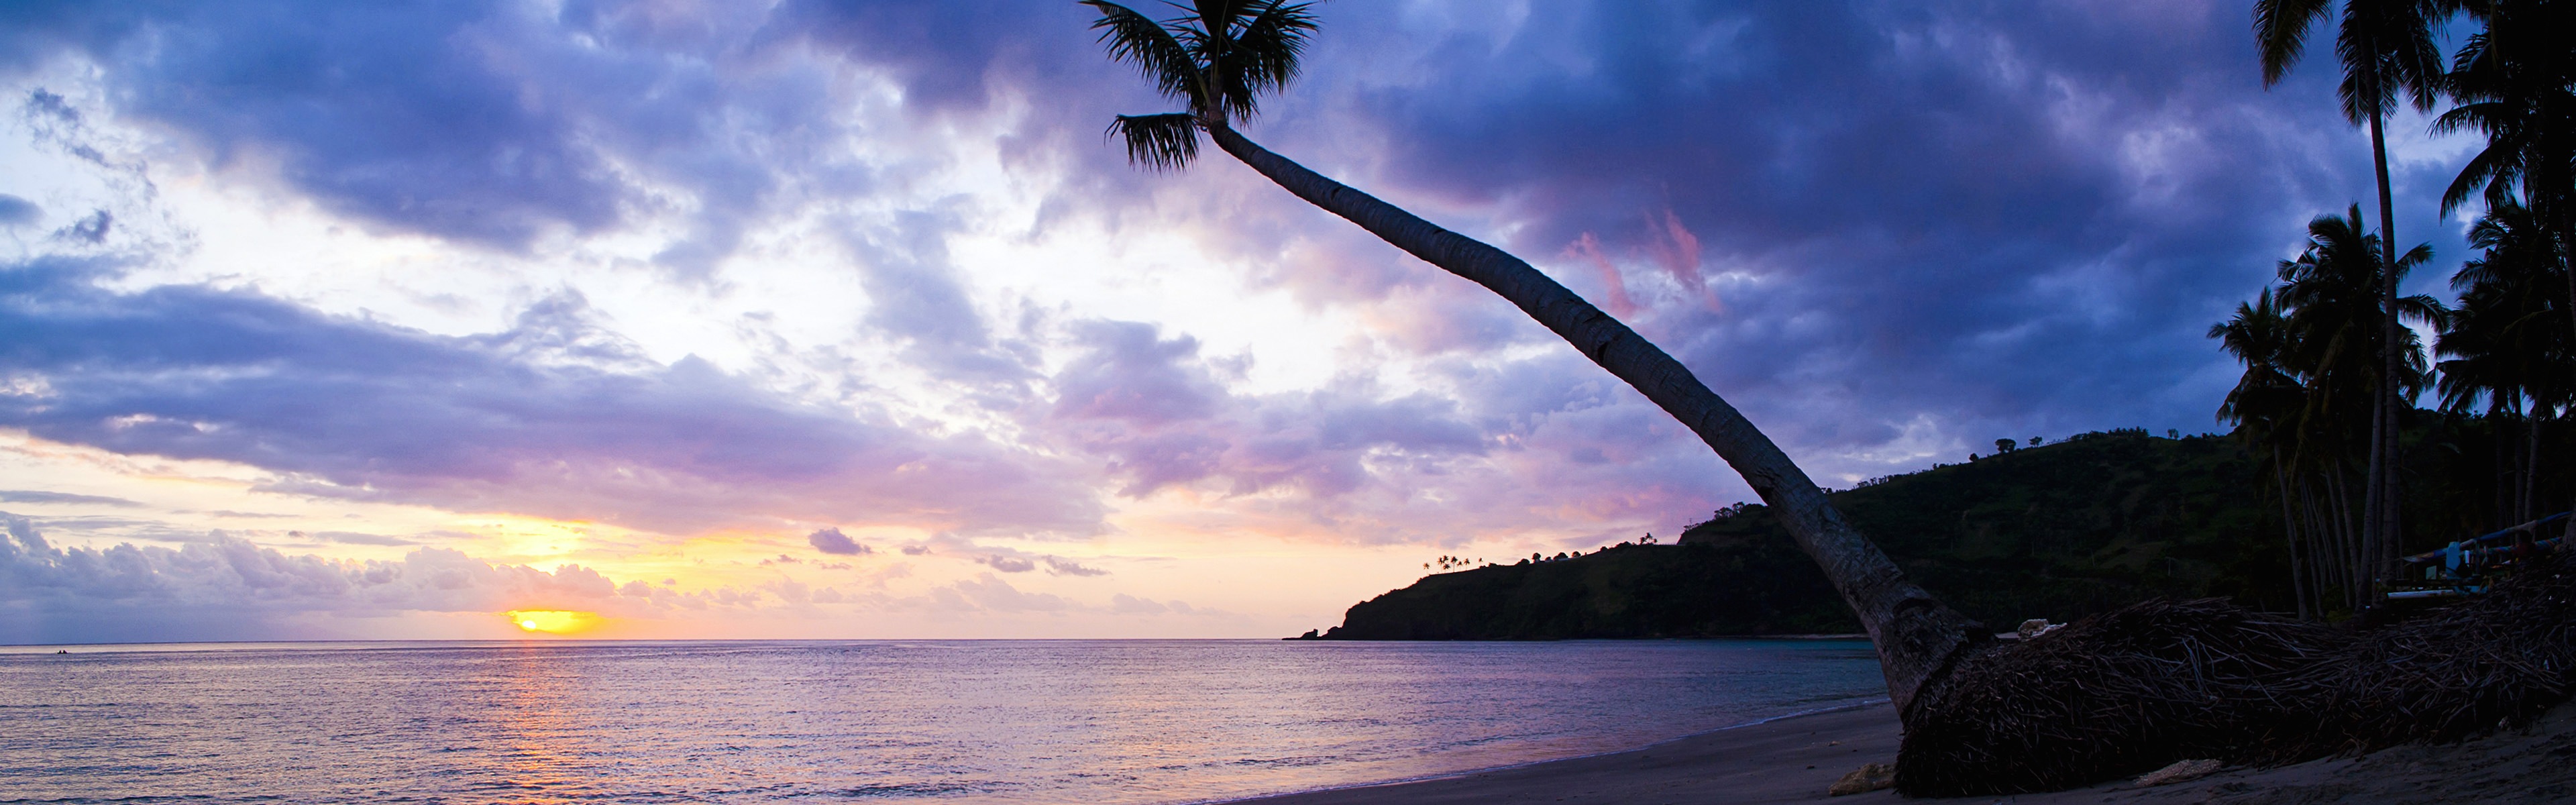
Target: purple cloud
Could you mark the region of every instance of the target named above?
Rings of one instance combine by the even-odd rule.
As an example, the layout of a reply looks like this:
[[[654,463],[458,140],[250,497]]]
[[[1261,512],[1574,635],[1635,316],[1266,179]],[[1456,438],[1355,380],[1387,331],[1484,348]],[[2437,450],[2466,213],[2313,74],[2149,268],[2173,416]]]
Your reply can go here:
[[[788,401],[691,357],[666,366],[644,362],[560,307],[541,307],[512,331],[457,339],[320,314],[255,293],[179,285],[121,294],[91,284],[114,267],[55,258],[0,268],[0,371],[44,378],[46,391],[0,397],[0,421],[50,439],[130,453],[237,461],[278,473],[267,489],[327,497],[390,500],[608,522],[680,533],[727,526],[765,526],[787,519],[893,524],[976,533],[1091,533],[1101,510],[1078,470],[972,434],[930,437],[866,412],[828,410]]]
[[[825,554],[846,556],[869,554],[875,552],[870,547],[859,543],[844,534],[836,527],[828,527],[814,531],[808,535],[808,542],[815,549]]]
[[[18,227],[36,222],[42,214],[42,209],[34,203],[13,195],[0,193],[0,227]]]
[[[295,622],[298,616],[326,612],[339,617],[371,617],[413,612],[495,612],[519,607],[599,610],[648,602],[621,602],[612,582],[591,569],[569,564],[550,572],[523,566],[492,565],[449,549],[419,548],[397,561],[346,561],[280,553],[219,532],[210,539],[173,548],[120,544],[106,549],[56,548],[43,539],[30,519],[0,512],[11,538],[0,542],[0,641],[11,643],[85,643],[333,637],[339,634]]]
[[[66,54],[96,62],[118,113],[167,128],[216,163],[256,154],[324,208],[371,225],[514,249],[549,231],[600,232],[653,212],[641,185],[681,189],[689,231],[659,260],[679,276],[700,276],[764,216],[898,185],[952,155],[922,152],[903,165],[860,164],[845,144],[902,138],[902,122],[856,116],[851,74],[889,83],[905,117],[1006,121],[1004,165],[1044,198],[1036,229],[1070,218],[1178,231],[1305,304],[1349,309],[1379,343],[1429,365],[1435,392],[1397,395],[1356,383],[1286,395],[1234,395],[1188,337],[1146,324],[1086,323],[1070,333],[1080,354],[1053,374],[978,317],[945,247],[958,214],[927,208],[850,226],[843,237],[872,303],[863,320],[931,376],[967,387],[983,409],[1026,417],[1038,445],[909,434],[880,417],[796,406],[696,361],[641,367],[580,326],[539,316],[484,339],[444,339],[310,314],[270,298],[184,287],[117,295],[24,272],[10,277],[8,366],[51,377],[62,400],[0,404],[0,420],[71,442],[250,462],[282,473],[277,488],[475,506],[527,507],[677,527],[778,516],[843,523],[880,513],[929,528],[1078,531],[1097,525],[1099,472],[1130,497],[1192,484],[1241,496],[1278,491],[1320,516],[1407,532],[1440,510],[1503,518],[1643,516],[1658,506],[1693,512],[1734,486],[1703,450],[1577,355],[1501,359],[1499,348],[1549,339],[1508,307],[1283,194],[1218,154],[1185,175],[1138,173],[1098,133],[1110,113],[1163,110],[1145,83],[1102,58],[1075,3],[786,2],[757,15],[616,2],[364,6],[279,1],[222,6],[34,2],[0,11],[0,73],[17,75]],[[1479,3],[1331,4],[1303,81],[1246,130],[1291,157],[1513,250],[1630,318],[1819,472],[1871,475],[1920,461],[1905,445],[2125,426],[2208,428],[2224,360],[2198,332],[2261,285],[2306,218],[2369,194],[2367,150],[2334,112],[2331,70],[2311,65],[2271,92],[2261,89],[2241,5],[1575,2],[1498,16]],[[2400,234],[2456,257],[2457,237],[2431,210],[2446,166],[2399,163]],[[568,332],[592,350],[567,366],[522,359]],[[933,467],[920,483],[890,469]]]

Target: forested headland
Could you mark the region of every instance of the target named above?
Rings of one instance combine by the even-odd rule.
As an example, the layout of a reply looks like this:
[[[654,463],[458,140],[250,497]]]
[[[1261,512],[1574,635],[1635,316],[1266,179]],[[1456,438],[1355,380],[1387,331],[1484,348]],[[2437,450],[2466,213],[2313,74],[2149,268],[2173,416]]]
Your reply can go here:
[[[2228,435],[2160,436],[2134,429],[2089,433],[2038,445],[2016,439],[2011,450],[1831,492],[1833,503],[1933,593],[2000,631],[2033,617],[2063,622],[2149,598],[2222,596],[2259,609],[2292,613],[2299,608],[2288,535],[2271,463],[2255,444]],[[1342,623],[1316,637],[1363,640],[1500,640],[1746,636],[1858,632],[1860,624],[1762,505],[1744,503],[1687,527],[1674,545],[1634,542],[1435,574],[1349,608]],[[2532,421],[2510,416],[2417,410],[2405,419],[2405,531],[2433,544],[2483,532],[2519,515],[2526,490],[2576,487],[2576,473],[2543,462],[2528,485]],[[2576,434],[2553,419],[2537,430],[2543,455],[2558,455]]]

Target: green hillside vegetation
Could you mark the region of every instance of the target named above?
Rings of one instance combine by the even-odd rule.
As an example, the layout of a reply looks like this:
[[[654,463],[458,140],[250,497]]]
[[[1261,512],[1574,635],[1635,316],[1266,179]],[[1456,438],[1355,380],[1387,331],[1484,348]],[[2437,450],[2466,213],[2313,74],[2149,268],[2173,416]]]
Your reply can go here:
[[[2258,463],[2237,440],[2222,436],[2154,437],[2139,429],[2095,433],[1884,479],[1832,494],[1833,504],[1931,592],[2000,631],[2031,617],[2061,622],[2152,597],[2227,597],[2260,609],[2285,612],[2294,605],[2279,507]],[[1761,505],[1738,505],[1688,528],[1675,545],[1622,544],[1575,556],[1436,574],[1349,608],[1344,622],[1318,638],[1372,640],[1470,640],[1735,636],[1855,632],[1859,626],[1816,568]],[[2419,412],[2409,430],[2409,543],[2430,547],[2494,525],[2493,439],[2487,421]],[[2505,432],[2521,438],[2518,422]]]

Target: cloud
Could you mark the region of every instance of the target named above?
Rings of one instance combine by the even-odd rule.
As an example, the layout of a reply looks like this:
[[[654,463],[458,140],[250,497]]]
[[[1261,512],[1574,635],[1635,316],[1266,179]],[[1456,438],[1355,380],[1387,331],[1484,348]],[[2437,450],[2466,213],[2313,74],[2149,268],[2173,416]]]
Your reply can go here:
[[[0,193],[0,227],[17,227],[35,223],[40,217],[43,211],[39,206],[22,198],[4,193]]]
[[[0,490],[0,502],[12,503],[63,504],[128,508],[142,506],[139,502],[115,497],[30,490]]]
[[[1171,611],[1171,607],[1153,600],[1138,598],[1122,593],[1112,595],[1111,611],[1120,614],[1163,614]]]
[[[862,285],[870,298],[866,323],[906,345],[906,360],[937,378],[979,385],[983,395],[1002,394],[987,406],[1001,409],[1016,402],[1016,384],[1034,376],[1021,360],[995,341],[961,283],[947,253],[946,239],[961,224],[953,214],[916,211],[895,213],[888,225],[870,230],[853,227],[845,242],[859,263]]]
[[[386,535],[339,531],[319,531],[311,534],[311,538],[339,544],[379,546],[405,546],[421,544],[416,540]],[[289,536],[295,537],[306,536],[300,532],[290,532]]]
[[[1107,575],[1108,571],[1083,565],[1075,561],[1053,556],[1048,556],[1041,558],[1050,575],[1095,576]]]
[[[87,244],[95,246],[105,242],[114,223],[114,216],[106,210],[95,210],[92,214],[70,224],[52,233],[51,237],[60,240]]]
[[[1036,568],[1036,563],[1031,559],[1015,556],[995,554],[980,558],[979,562],[1003,573],[1019,573],[1028,572]]]
[[[1334,7],[1319,58],[1369,59],[1373,72],[1317,78],[1309,90],[1360,104],[1350,115],[1279,116],[1254,134],[1328,172],[1359,165],[1366,190],[1470,214],[1439,222],[1505,232],[1498,242],[1573,278],[1602,273],[1608,305],[1635,293],[1636,324],[1780,436],[1816,459],[1895,438],[1887,426],[1923,414],[1971,434],[2010,421],[2025,429],[2205,425],[2217,390],[2185,385],[2225,359],[2192,335],[2261,285],[2267,268],[2307,216],[2368,192],[2367,149],[2334,118],[2329,69],[2314,69],[2267,93],[2259,85],[2242,7],[2208,4],[2166,9],[2141,36],[2134,16],[2093,4],[2030,10],[1941,1],[1921,4],[1543,4],[1500,31],[1413,9]],[[1600,258],[1640,255],[1661,277],[1630,271],[1624,289]],[[1351,126],[1373,133],[1385,147],[1351,152]],[[2452,240],[2426,207],[2413,230]],[[1645,280],[1686,291],[1659,306]],[[1389,87],[1364,77],[1392,70],[1415,78]]]
[[[542,250],[553,234],[653,233],[667,278],[702,279],[748,236],[782,220],[829,220],[869,301],[857,324],[997,426],[929,429],[868,405],[808,405],[699,360],[651,361],[585,317],[577,296],[543,301],[507,331],[457,339],[321,314],[252,290],[97,283],[57,260],[0,276],[5,369],[47,378],[54,397],[0,397],[0,423],[115,451],[236,460],[276,472],[271,491],[524,511],[672,530],[826,522],[1011,536],[1104,534],[1102,496],[1186,495],[1251,522],[1353,540],[1447,539],[1514,528],[1618,528],[1730,502],[1742,487],[1672,421],[1503,304],[1296,200],[1217,154],[1184,175],[1134,172],[1098,133],[1110,113],[1163,110],[1148,84],[1102,59],[1080,5],[789,1],[761,9],[618,2],[346,8],[276,0],[231,6],[20,3],[0,31],[0,72],[21,78],[60,58],[95,66],[107,114],[179,138],[171,154],[266,180],[365,226],[508,250]],[[1536,261],[1661,343],[1829,483],[1960,457],[1993,438],[2121,426],[2206,428],[2226,361],[2198,333],[2260,284],[2307,217],[2369,193],[2367,148],[2334,113],[2332,71],[2312,64],[2265,92],[2239,7],[1842,2],[1787,4],[1561,2],[1498,15],[1487,3],[1329,4],[1305,76],[1245,130],[1294,159]],[[997,327],[980,312],[1028,301],[980,280],[960,239],[1014,235],[984,197],[996,186],[1041,204],[1030,236],[1070,219],[1118,236],[1172,231],[1255,293],[1283,292],[1325,321],[1356,323],[1329,382],[1257,392],[1201,352],[1218,336],[1070,309],[1061,330]],[[2430,206],[2447,166],[2399,163],[2401,225],[2459,251]],[[997,572],[1038,570],[1039,557],[959,550]],[[114,207],[92,229],[113,241],[143,218]],[[992,139],[1000,165],[949,141]],[[972,187],[938,186],[945,170],[974,174]]]
[[[836,527],[828,527],[814,531],[808,535],[808,541],[811,546],[820,552],[831,555],[863,555],[873,553],[873,549],[857,542],[844,534]]]
[[[408,612],[497,612],[520,607],[602,611],[621,606],[615,586],[596,571],[574,564],[544,572],[527,566],[493,565],[446,548],[418,548],[396,561],[350,561],[281,553],[219,532],[210,539],[170,548],[125,543],[102,549],[52,547],[27,518],[0,513],[13,539],[0,542],[0,642],[27,643],[272,639],[318,636],[295,624],[297,616],[325,612],[344,617],[386,616]]]
[[[256,293],[181,285],[114,293],[92,283],[117,271],[109,262],[45,258],[0,268],[0,335],[15,347],[0,358],[0,373],[44,379],[39,390],[0,396],[0,423],[50,439],[126,453],[234,461],[273,471],[265,490],[330,498],[396,501],[609,522],[672,534],[802,519],[1018,535],[1081,534],[1097,530],[1101,508],[1081,476],[1050,459],[971,433],[924,435],[870,412],[828,409],[786,399],[691,357],[664,366],[621,351],[577,317],[539,307],[514,330],[480,336],[446,337],[318,313]]]
[[[0,79],[68,59],[96,69],[119,117],[145,121],[176,135],[196,160],[291,188],[333,213],[381,229],[524,253],[555,235],[590,236],[652,223],[666,243],[651,259],[676,279],[705,280],[770,213],[876,188],[885,174],[911,174],[911,156],[883,148],[857,154],[852,142],[901,137],[907,114],[971,114],[1034,82],[1070,83],[1067,60],[1096,67],[1083,27],[1089,10],[1067,4],[922,4],[895,0],[781,3],[755,9],[614,2],[529,5],[498,0],[355,6],[321,0],[252,0],[223,6],[60,3],[16,4],[0,37]]]
[[[973,579],[962,580],[935,588],[928,593],[928,601],[934,608],[955,612],[980,612],[1013,613],[1025,612],[1060,613],[1075,611],[1084,608],[1074,602],[1052,594],[1021,591],[1003,580],[988,573]]]
[[[1108,457],[1110,473],[1127,481],[1120,494],[1138,498],[1167,487],[1222,480],[1225,492],[1241,495],[1282,487],[1323,499],[1351,492],[1372,482],[1363,459],[1392,462],[1472,455],[1483,451],[1482,434],[1458,417],[1455,403],[1424,394],[1384,399],[1365,387],[1347,386],[1309,393],[1252,396],[1232,394],[1198,353],[1197,341],[1186,336],[1164,340],[1153,325],[1128,322],[1091,322],[1077,326],[1077,340],[1089,348],[1053,378],[1058,398],[1049,416],[1051,423],[1090,452]]]

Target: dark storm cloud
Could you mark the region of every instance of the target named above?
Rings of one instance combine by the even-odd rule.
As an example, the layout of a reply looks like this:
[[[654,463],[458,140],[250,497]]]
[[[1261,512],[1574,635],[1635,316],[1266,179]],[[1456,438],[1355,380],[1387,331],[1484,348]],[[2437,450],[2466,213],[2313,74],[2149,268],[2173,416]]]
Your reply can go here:
[[[285,178],[337,211],[396,228],[507,246],[523,245],[547,224],[594,231],[616,221],[622,193],[606,164],[579,143],[584,124],[566,74],[546,69],[539,20],[524,18],[502,3],[482,2],[374,4],[248,2],[242,3],[88,4],[84,14],[49,5],[29,12],[8,61],[26,63],[54,48],[77,49],[108,66],[126,111],[166,122],[202,144],[216,161],[274,158]],[[622,88],[598,85],[596,99]]]
[[[1509,26],[1391,6],[1333,5],[1307,93],[1274,108],[1352,103],[1344,114],[1276,113],[1266,135],[1289,154],[1335,170],[1336,126],[1358,122],[1384,134],[1387,150],[1350,159],[1378,171],[1370,190],[1437,205],[1491,204],[1519,224],[1505,245],[1607,303],[1620,288],[1602,284],[1580,245],[1590,238],[1635,286],[1697,279],[1668,266],[1677,226],[1705,256],[1695,267],[1718,304],[1668,300],[1636,319],[1718,388],[1810,445],[1864,446],[1894,438],[1889,425],[1925,413],[1949,423],[2018,422],[2030,427],[2206,426],[2216,390],[2200,373],[2223,360],[2198,334],[2233,301],[2250,295],[2307,218],[2370,193],[2366,145],[2334,113],[2331,53],[2317,54],[2277,90],[2261,89],[2244,6],[2231,3],[1594,3],[1532,4]],[[2452,238],[2420,202],[2401,209],[2401,235]]]
[[[380,227],[517,250],[550,231],[598,232],[675,204],[644,184],[680,190],[689,228],[656,260],[683,278],[704,276],[789,180],[834,195],[866,185],[867,172],[829,145],[845,132],[830,119],[843,105],[824,70],[809,62],[774,60],[744,49],[763,17],[737,14],[677,15],[651,4],[571,3],[551,15],[543,5],[480,0],[369,4],[272,0],[240,3],[18,4],[0,14],[0,73],[74,53],[101,65],[119,113],[158,122],[197,146],[211,163],[259,165],[337,213]]]
[[[1089,58],[1094,45],[1086,28],[1098,13],[1078,3],[1031,0],[1013,2],[925,3],[894,0],[790,0],[776,8],[761,34],[764,39],[808,41],[858,62],[883,68],[905,87],[905,105],[929,112],[977,111],[989,102],[997,90],[1026,90],[1033,84],[1053,84],[1074,78],[1061,69],[1068,61]]]
[[[120,294],[91,284],[114,271],[104,263],[47,259],[0,269],[0,370],[42,380],[42,389],[0,396],[0,422],[51,439],[129,453],[235,461],[278,472],[272,491],[594,519],[678,532],[791,518],[903,524],[983,533],[1084,533],[1096,526],[1099,510],[1080,482],[1042,459],[968,435],[932,438],[866,414],[813,408],[778,398],[693,357],[663,366],[622,354],[613,340],[583,329],[570,300],[537,307],[515,331],[455,339],[321,314],[255,293],[178,285]]]

